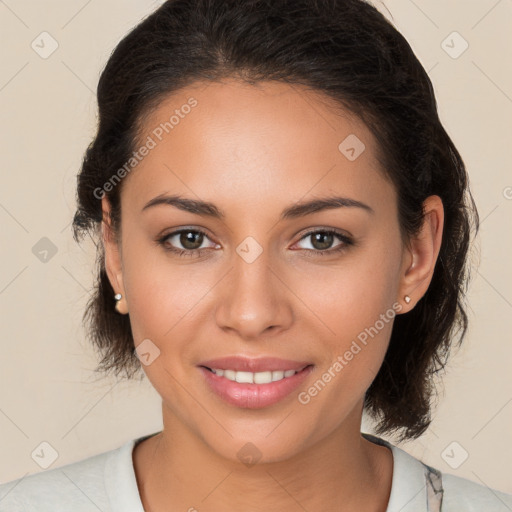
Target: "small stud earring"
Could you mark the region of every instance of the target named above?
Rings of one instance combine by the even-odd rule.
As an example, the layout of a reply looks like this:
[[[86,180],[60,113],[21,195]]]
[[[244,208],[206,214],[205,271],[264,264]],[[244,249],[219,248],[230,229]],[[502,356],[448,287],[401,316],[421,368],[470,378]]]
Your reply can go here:
[[[121,311],[120,308],[120,304],[122,297],[123,296],[119,293],[117,293],[114,297],[116,301],[115,308],[117,312],[121,314],[125,314],[125,312]]]
[[[404,300],[408,305],[411,301],[411,297],[407,295],[404,296]]]

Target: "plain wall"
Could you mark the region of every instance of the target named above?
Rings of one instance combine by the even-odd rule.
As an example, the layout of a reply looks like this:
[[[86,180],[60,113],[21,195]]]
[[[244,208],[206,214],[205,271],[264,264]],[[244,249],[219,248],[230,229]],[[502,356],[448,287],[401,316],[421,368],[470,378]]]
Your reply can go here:
[[[117,447],[126,440],[162,429],[160,399],[147,380],[132,382],[99,379],[92,373],[97,361],[93,350],[86,342],[80,320],[93,282],[94,252],[90,242],[80,247],[72,240],[70,226],[75,206],[75,181],[83,153],[94,134],[96,119],[95,90],[101,69],[121,36],[161,3],[143,0],[64,1],[8,0],[0,3],[1,64],[0,69],[0,108],[2,112],[0,214],[2,240],[0,275],[1,340],[0,373],[0,483],[43,470],[30,455],[45,440],[59,453],[51,469]],[[436,468],[512,493],[512,392],[511,367],[512,269],[511,265],[512,175],[509,156],[512,143],[512,94],[511,51],[512,1],[391,0],[375,5],[383,12],[406,37],[434,83],[441,120],[465,160],[482,222],[477,245],[480,263],[468,293],[470,329],[462,348],[452,358],[443,381],[432,427],[419,439],[399,446]],[[51,39],[40,42],[44,30],[58,42],[58,50],[44,59],[31,47],[32,41],[49,51]],[[470,46],[456,59],[464,39]],[[371,432],[371,423],[364,419],[363,430]],[[469,456],[459,466],[465,451]]]

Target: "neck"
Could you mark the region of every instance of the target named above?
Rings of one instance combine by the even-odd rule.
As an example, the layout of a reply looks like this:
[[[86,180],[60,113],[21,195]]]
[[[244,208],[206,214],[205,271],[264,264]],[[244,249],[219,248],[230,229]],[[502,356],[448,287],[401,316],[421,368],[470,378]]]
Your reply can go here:
[[[266,461],[248,465],[221,457],[178,420],[175,416],[164,414],[164,428],[161,433],[142,442],[134,449],[133,460],[142,501],[146,511],[175,510],[220,512],[225,510],[264,511],[268,512],[316,510],[343,512],[385,512],[390,495],[393,463],[391,451],[364,439],[360,432],[360,423],[350,418],[340,427],[307,448],[284,460]]]

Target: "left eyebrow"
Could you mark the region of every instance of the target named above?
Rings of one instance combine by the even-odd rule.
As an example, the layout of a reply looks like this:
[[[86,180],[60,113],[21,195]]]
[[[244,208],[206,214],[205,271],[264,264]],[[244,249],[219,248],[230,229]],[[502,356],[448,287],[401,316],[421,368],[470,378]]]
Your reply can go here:
[[[328,197],[326,198],[321,198],[295,204],[289,207],[282,212],[281,217],[282,220],[301,217],[326,209],[332,209],[344,207],[354,207],[363,209],[369,213],[373,214],[374,210],[368,205],[357,200],[344,197]]]
[[[373,209],[368,205],[357,200],[349,198],[336,196],[330,197],[320,198],[304,202],[297,203],[284,209],[281,215],[281,220],[285,220],[302,217],[327,209],[332,209],[345,207],[356,208],[360,208],[371,214],[375,213]],[[142,209],[142,211],[157,205],[169,205],[190,213],[221,219],[225,219],[225,213],[214,204],[210,202],[186,198],[176,195],[168,195],[162,194],[149,201]]]

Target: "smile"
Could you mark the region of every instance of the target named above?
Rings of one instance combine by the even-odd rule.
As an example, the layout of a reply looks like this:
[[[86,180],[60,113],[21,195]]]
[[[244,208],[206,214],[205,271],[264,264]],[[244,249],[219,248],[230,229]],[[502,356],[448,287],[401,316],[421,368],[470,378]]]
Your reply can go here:
[[[285,378],[291,377],[304,369],[282,371],[278,370],[274,371],[265,371],[253,373],[254,372],[241,371],[237,371],[229,369],[208,369],[220,377],[223,377],[231,381],[240,383],[261,384],[266,384],[279,381]]]
[[[237,371],[230,369],[219,369],[202,366],[199,367],[209,389],[226,403],[241,408],[258,409],[274,405],[288,397],[306,380],[315,366],[311,364],[297,370],[282,370],[254,372],[242,371]]]

